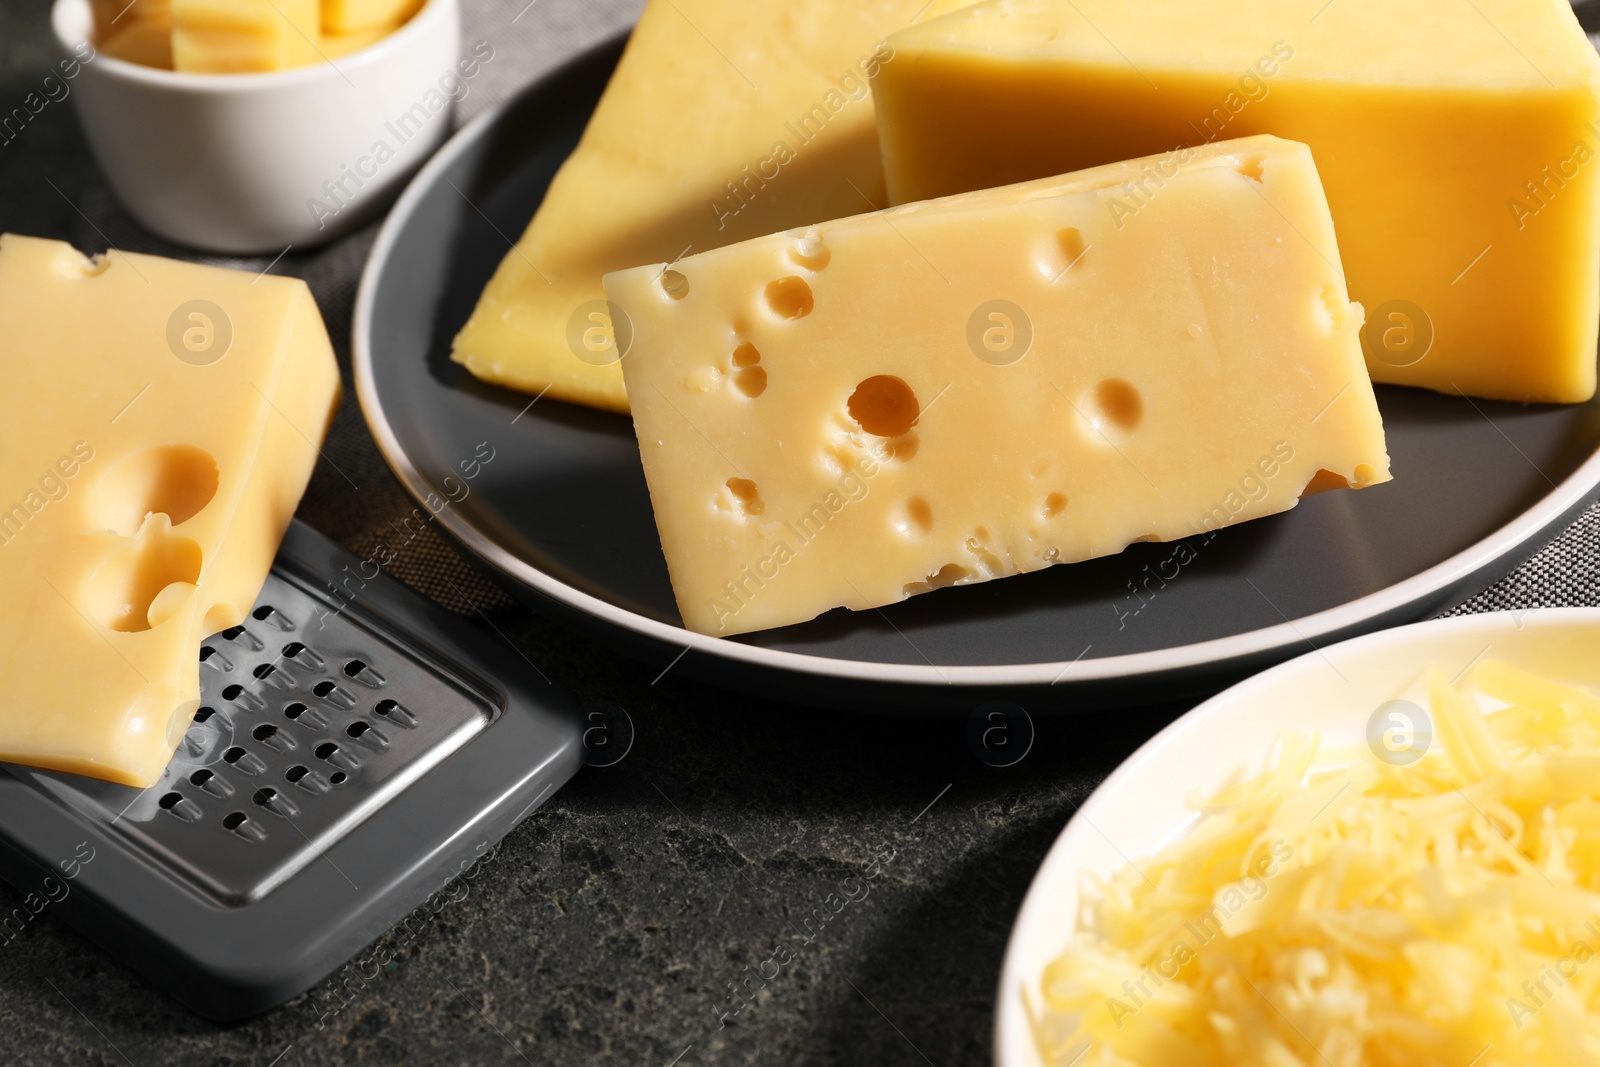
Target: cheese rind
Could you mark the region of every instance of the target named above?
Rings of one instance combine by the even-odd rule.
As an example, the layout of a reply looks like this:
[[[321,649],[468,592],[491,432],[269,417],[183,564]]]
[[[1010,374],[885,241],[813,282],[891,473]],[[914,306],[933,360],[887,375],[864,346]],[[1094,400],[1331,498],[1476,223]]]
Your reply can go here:
[[[319,49],[320,15],[318,0],[171,0],[173,61],[175,70],[198,73],[244,73],[276,71],[310,64],[323,59]]]
[[[891,201],[899,203],[1043,176],[1221,138],[1268,133],[1309,143],[1321,169],[1354,297],[1367,307],[1375,323],[1364,339],[1374,380],[1508,400],[1577,402],[1594,395],[1600,299],[1600,63],[1565,0],[1419,0],[1401,5],[1378,0],[1344,0],[1321,9],[1286,0],[1239,0],[1220,7],[1175,0],[991,0],[890,36],[898,61],[877,73],[873,87]],[[1125,207],[1136,211],[1150,184],[1143,179],[1124,192]]]
[[[693,631],[726,635],[802,621],[838,605],[864,610],[921,592],[1116,553],[1135,540],[1173,540],[1292,508],[1305,491],[1389,479],[1381,422],[1359,347],[1361,308],[1348,304],[1332,224],[1306,147],[1265,136],[860,216],[606,277],[607,296],[630,320],[634,344],[623,365],[658,528],[683,621]],[[1122,183],[1148,165],[1167,171],[1162,191],[1119,229],[1106,209]]]
[[[0,376],[0,585],[8,592],[0,618],[0,759],[145,786],[158,779],[198,705],[198,649],[202,637],[241,622],[256,598],[317,457],[341,389],[332,349],[313,299],[303,282],[116,252],[91,262],[63,243],[7,235],[0,239],[0,318],[9,348]]]
[[[594,312],[604,333],[603,273],[637,264],[670,259],[776,231],[880,206],[886,203],[866,79],[891,57],[877,46],[881,38],[919,15],[958,7],[953,0],[814,0],[805,4],[731,4],[721,0],[650,0],[576,150],[559,171],[523,237],[504,259],[454,343],[451,357],[478,377],[510,387],[616,411],[629,410],[614,344],[606,339],[592,351],[572,339],[587,337]]]

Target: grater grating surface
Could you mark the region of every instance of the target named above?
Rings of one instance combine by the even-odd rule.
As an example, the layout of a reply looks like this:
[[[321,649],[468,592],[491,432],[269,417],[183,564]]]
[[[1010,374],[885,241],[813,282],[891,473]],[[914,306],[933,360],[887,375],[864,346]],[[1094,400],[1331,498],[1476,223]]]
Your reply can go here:
[[[219,1020],[241,1019],[283,1002],[319,981],[450,881],[568,780],[582,763],[584,718],[574,698],[539,672],[525,655],[412,592],[296,521],[290,526],[266,586],[245,624],[206,641],[201,670],[202,708],[159,784],[145,790],[0,764],[0,876],[27,892],[64,870],[63,858],[88,854],[52,911],[202,1015]]]
[[[21,772],[48,794],[125,835],[153,861],[170,866],[222,904],[258,899],[326,851],[332,843],[483,728],[494,717],[493,703],[438,666],[419,660],[349,612],[333,610],[288,573],[273,572],[247,623],[213,636],[201,648],[201,708],[160,782],[144,791],[56,772]]]

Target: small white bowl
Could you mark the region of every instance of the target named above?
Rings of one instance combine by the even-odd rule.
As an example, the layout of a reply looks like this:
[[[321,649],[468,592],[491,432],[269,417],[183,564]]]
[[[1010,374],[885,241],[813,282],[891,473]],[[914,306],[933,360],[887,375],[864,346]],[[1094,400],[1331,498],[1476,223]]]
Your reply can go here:
[[[1411,687],[1432,662],[1453,676],[1484,656],[1575,684],[1600,686],[1600,609],[1582,608],[1480,614],[1437,620],[1368,635],[1301,656],[1232,687],[1184,715],[1130,756],[1087,800],[1052,847],[1030,887],[1010,936],[998,990],[994,1037],[996,1067],[1043,1067],[1023,1006],[1022,989],[1039,1006],[1042,970],[1064,950],[1075,928],[1083,871],[1106,877],[1154,851],[1183,832],[1194,819],[1186,799],[1210,794],[1264,769],[1281,734],[1295,729],[1320,731],[1325,747],[1359,744],[1368,738],[1368,720],[1381,704],[1417,693]]]
[[[323,243],[350,230],[379,210],[450,131],[452,104],[469,82],[459,65],[460,21],[457,0],[430,0],[407,24],[372,45],[336,60],[279,72],[243,74],[194,74],[144,67],[97,52],[69,85],[89,144],[111,188],[130,213],[148,229],[181,245],[228,254],[258,254]],[[63,54],[77,59],[76,47],[93,36],[89,0],[55,0],[52,26]]]

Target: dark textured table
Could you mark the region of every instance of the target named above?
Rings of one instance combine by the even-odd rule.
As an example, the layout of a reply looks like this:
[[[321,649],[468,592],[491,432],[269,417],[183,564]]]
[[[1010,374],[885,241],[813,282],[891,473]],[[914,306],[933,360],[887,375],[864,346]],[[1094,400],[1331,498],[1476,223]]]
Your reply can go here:
[[[952,1065],[987,1061],[994,991],[1008,928],[1037,864],[1070,814],[1105,773],[1183,708],[1040,718],[1037,743],[1020,765],[998,770],[973,757],[962,720],[864,716],[789,707],[721,693],[624,658],[517,607],[428,529],[406,547],[392,573],[505,635],[573,691],[624,706],[638,729],[635,747],[619,765],[587,770],[514,833],[438,914],[416,915],[363,956],[391,962],[354,967],[284,1007],[240,1026],[202,1022],[46,912],[0,950],[0,1063],[109,1065],[524,1064],[878,1063]],[[300,517],[363,555],[410,506],[365,432],[349,380],[350,306],[373,226],[322,250],[285,256],[271,270],[304,277],[314,289],[341,357],[349,396],[326,452],[358,490],[324,461],[313,478]],[[133,224],[103,186],[67,104],[51,104],[0,151],[0,229],[64,239],[89,252],[115,247],[186,256]],[[638,0],[466,0],[464,41],[492,40],[497,54],[458,111],[458,122],[480,112],[572,53],[626,26]],[[1468,608],[1600,603],[1600,513],[1592,510],[1553,546]],[[34,89],[55,59],[42,2],[0,3],[0,113]],[[0,886],[0,911],[19,906],[21,895]],[[261,261],[207,260],[262,270]]]

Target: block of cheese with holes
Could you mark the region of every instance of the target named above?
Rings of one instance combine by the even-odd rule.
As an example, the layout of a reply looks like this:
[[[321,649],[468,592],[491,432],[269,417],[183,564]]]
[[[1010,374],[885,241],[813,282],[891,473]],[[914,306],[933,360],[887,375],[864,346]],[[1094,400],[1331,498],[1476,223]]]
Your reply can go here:
[[[1382,425],[1358,342],[1362,311],[1348,302],[1331,220],[1310,154],[1304,145],[1263,137],[1213,145],[1176,160],[1159,195],[1119,229],[1104,204],[1148,159],[860,216],[606,277],[607,295],[632,324],[633,344],[622,359],[647,481],[677,601],[688,628],[719,636],[799,622],[838,605],[863,610],[946,585],[966,584],[1118,552],[1133,541],[1175,539],[1292,508],[1306,490],[1380,483],[1390,477]]]
[[[876,73],[873,89],[891,201],[900,203],[1030,179],[1223,138],[1267,133],[1309,143],[1325,182],[1353,297],[1369,311],[1364,343],[1373,380],[1506,400],[1577,403],[1595,393],[1600,296],[1600,62],[1566,0],[1236,0],[1220,5],[1177,0],[990,0],[890,36],[897,60]],[[1108,212],[1138,211],[1160,176],[1136,175]]]
[[[319,0],[171,0],[173,65],[179,71],[202,73],[242,73],[274,71],[311,64],[323,58],[318,46],[321,30]]]
[[[622,412],[629,407],[609,330],[601,278],[608,271],[697,252],[780,230],[885,205],[882,172],[866,78],[893,56],[877,46],[886,33],[961,4],[964,0],[805,0],[798,3],[715,0],[650,0],[577,148],[558,172],[527,230],[499,267],[453,344],[452,357],[480,378],[521,390]]]
[[[202,637],[240,622],[255,600],[312,469],[340,392],[336,363],[319,312],[303,282],[116,252],[91,261],[61,242],[0,236],[0,334],[6,342],[0,367],[0,741],[0,759],[85,774],[142,787],[158,779],[198,707],[198,653]]]

